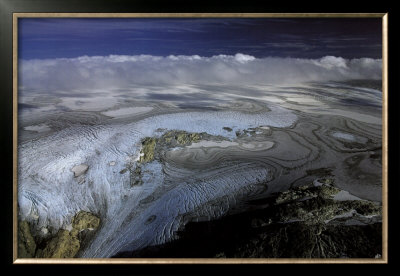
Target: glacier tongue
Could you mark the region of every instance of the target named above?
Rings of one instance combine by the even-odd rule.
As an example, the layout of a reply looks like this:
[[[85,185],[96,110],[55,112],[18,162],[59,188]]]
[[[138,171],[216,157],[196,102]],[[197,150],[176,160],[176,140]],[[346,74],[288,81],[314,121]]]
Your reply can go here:
[[[18,194],[19,217],[34,223],[37,233],[43,227],[51,227],[53,232],[66,227],[71,223],[71,218],[80,210],[89,211],[99,215],[102,219],[101,228],[90,245],[81,253],[82,257],[109,257],[123,250],[131,250],[165,242],[172,238],[174,232],[187,220],[191,213],[209,218],[217,217],[223,214],[235,200],[236,193],[251,192],[252,186],[269,178],[268,169],[261,164],[239,164],[234,170],[228,166],[212,169],[196,175],[196,182],[192,179],[166,182],[162,164],[157,161],[143,165],[143,185],[131,186],[131,172],[125,169],[137,163],[142,138],[160,135],[156,130],[181,130],[189,132],[205,132],[211,135],[219,135],[231,139],[235,139],[235,131],[227,132],[222,127],[229,127],[236,131],[261,126],[288,127],[294,124],[297,118],[291,111],[272,105],[268,105],[269,111],[254,113],[246,113],[230,111],[188,112],[152,116],[136,122],[92,126],[88,125],[77,125],[66,128],[41,139],[27,141],[19,145]],[[85,164],[85,172],[76,177],[72,169]],[[215,200],[225,198],[225,203],[215,204]]]

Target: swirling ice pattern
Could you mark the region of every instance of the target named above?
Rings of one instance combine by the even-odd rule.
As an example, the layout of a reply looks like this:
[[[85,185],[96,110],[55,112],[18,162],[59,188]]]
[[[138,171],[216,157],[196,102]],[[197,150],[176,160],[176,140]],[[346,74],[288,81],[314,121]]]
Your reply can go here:
[[[33,222],[37,234],[42,227],[51,227],[53,232],[60,228],[65,228],[71,223],[71,219],[76,212],[84,210],[97,214],[102,218],[102,226],[90,246],[81,253],[82,257],[109,257],[122,250],[138,249],[151,244],[161,243],[173,238],[173,233],[181,224],[180,218],[191,212],[206,212],[205,216],[215,217],[223,214],[228,205],[217,208],[206,207],[208,202],[220,197],[229,197],[227,204],[235,200],[235,194],[244,187],[249,187],[270,178],[268,166],[259,162],[231,167],[227,166],[212,170],[205,170],[202,175],[198,175],[196,179],[181,177],[181,181],[173,181],[169,175],[161,172],[169,169],[156,161],[143,165],[143,185],[130,187],[131,173],[120,173],[123,169],[135,163],[138,158],[141,139],[147,136],[162,135],[155,130],[162,128],[182,130],[190,132],[206,132],[212,135],[220,135],[232,139],[236,137],[233,131],[259,126],[286,127],[292,126],[298,117],[291,112],[276,106],[271,105],[268,112],[249,114],[231,111],[178,113],[154,116],[132,123],[109,125],[74,125],[42,138],[21,143],[18,150],[19,157],[18,172],[18,201],[20,218]],[[89,168],[83,177],[74,177],[71,168],[85,163]],[[229,125],[233,130],[230,134],[222,129]],[[110,166],[110,162],[115,162],[115,166]]]
[[[268,170],[263,166],[252,165],[246,165],[241,168],[237,168],[233,171],[228,169],[224,171],[208,171],[208,175],[200,181],[182,182],[177,184],[175,188],[165,192],[157,198],[152,198],[150,202],[142,205],[140,204],[134,208],[129,208],[125,205],[123,210],[120,210],[124,219],[120,219],[114,220],[102,229],[99,235],[110,233],[119,233],[116,235],[109,235],[104,239],[95,239],[85,251],[81,257],[108,257],[122,251],[130,251],[142,248],[150,245],[161,244],[174,237],[174,233],[183,224],[182,217],[185,214],[190,214],[203,207],[203,215],[209,219],[221,216],[229,208],[229,203],[235,200],[235,196],[241,187],[253,185],[268,179]],[[226,196],[229,200],[224,202],[220,202],[217,208],[209,205],[212,200]],[[129,200],[130,203],[135,204],[133,200]]]
[[[120,252],[137,250],[147,246],[159,244],[174,239],[177,231],[189,221],[217,218],[253,199],[261,198],[271,193],[285,190],[292,186],[311,182],[315,179],[305,173],[319,168],[330,168],[335,176],[335,185],[361,198],[379,201],[381,194],[381,163],[379,157],[381,146],[381,125],[351,118],[347,112],[344,117],[338,108],[330,109],[326,106],[324,114],[307,113],[308,110],[292,111],[270,104],[262,109],[260,104],[250,112],[243,112],[239,102],[238,111],[196,112],[177,113],[153,116],[136,122],[107,125],[74,125],[46,137],[21,143],[19,147],[19,172],[18,199],[21,219],[33,220],[38,234],[40,228],[52,226],[55,230],[67,227],[73,215],[80,210],[90,211],[101,216],[102,225],[89,245],[79,253],[79,257],[110,257]],[[132,178],[138,177],[130,172],[138,160],[142,138],[150,136],[159,136],[172,129],[223,136],[228,140],[218,146],[215,141],[182,148],[171,149],[161,153],[158,160],[141,165],[141,175],[142,185],[131,185]],[[271,130],[250,136],[236,137],[236,131],[268,125]],[[84,177],[75,177],[71,169],[81,163],[90,166]],[[378,111],[369,115],[379,121],[381,115]],[[223,127],[229,127],[233,131],[226,131]]]

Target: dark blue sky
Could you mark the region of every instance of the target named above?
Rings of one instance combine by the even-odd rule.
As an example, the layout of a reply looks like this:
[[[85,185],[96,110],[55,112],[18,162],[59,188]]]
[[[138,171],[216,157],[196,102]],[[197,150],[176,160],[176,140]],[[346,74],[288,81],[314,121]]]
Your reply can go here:
[[[65,58],[76,57],[86,55],[90,56],[115,54],[120,55],[135,55],[144,54],[161,56],[174,55],[191,55],[210,56],[222,54],[231,55],[241,53],[260,57],[275,56],[279,57],[318,58],[329,55],[340,56],[346,58],[359,58],[364,57],[381,58],[382,46],[381,18],[320,18],[316,19],[304,18],[293,19],[237,18],[204,18],[174,18],[154,19],[126,18],[122,19],[100,18],[20,18],[19,23],[19,57],[23,59]]]

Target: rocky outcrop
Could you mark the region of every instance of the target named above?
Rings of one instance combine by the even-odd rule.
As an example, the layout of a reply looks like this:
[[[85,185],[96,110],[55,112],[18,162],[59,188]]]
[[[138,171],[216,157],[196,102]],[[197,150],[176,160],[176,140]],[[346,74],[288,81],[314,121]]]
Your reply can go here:
[[[324,185],[314,187],[304,186],[293,188],[278,195],[275,200],[275,207],[276,211],[274,220],[277,222],[285,222],[297,220],[310,224],[324,223],[346,214],[353,217],[363,220],[363,216],[377,215],[381,215],[381,207],[370,201],[360,200],[350,200],[342,201],[334,200],[334,195],[338,194],[341,190],[328,184],[322,184]]]
[[[54,237],[47,241],[42,244],[42,248],[38,248],[37,252],[31,255],[30,257],[34,256],[38,258],[71,258],[75,257],[79,250],[81,246],[82,241],[85,239],[85,235],[81,234],[87,231],[92,231],[98,228],[100,223],[100,219],[96,216],[88,212],[82,211],[76,214],[72,220],[72,230],[60,229]]]
[[[141,156],[140,157],[139,162],[141,163],[145,163],[150,162],[154,160],[154,154],[156,143],[156,138],[150,137],[146,137],[142,142]]]
[[[341,190],[326,184],[316,187],[302,186],[279,194],[276,198],[269,216],[259,216],[252,220],[252,228],[256,228],[254,236],[230,252],[230,257],[259,257],[276,258],[287,257],[310,258],[322,258],[373,257],[381,252],[381,236],[382,230],[380,221],[381,211],[381,206],[373,202],[364,200],[350,200],[338,201],[333,198]],[[225,256],[220,252],[218,256]]]
[[[185,131],[172,130],[165,133],[159,140],[159,144],[163,146],[163,145],[168,147],[183,146],[189,145],[193,143],[197,142],[201,140],[203,136],[203,133],[189,133]]]
[[[169,148],[173,147],[178,146],[182,147],[201,140],[203,134],[197,133],[190,133],[183,131],[172,130],[167,132],[159,138],[151,137],[147,137],[142,140],[142,148],[140,154],[139,163],[145,163],[153,161],[156,157],[157,148],[161,149],[162,148]]]
[[[80,211],[73,219],[72,224],[73,230],[70,232],[77,231],[79,232],[85,229],[93,230],[97,228],[98,227],[100,223],[100,219],[96,216],[88,212],[82,211]]]
[[[335,225],[309,224],[301,222],[295,222],[286,224],[272,224],[265,227],[263,232],[256,235],[232,251],[216,253],[215,257],[256,258],[357,258],[372,258],[382,253],[381,242],[381,235],[382,231],[381,224],[377,223],[366,225]]]
[[[150,247],[134,252],[120,254],[115,257],[194,257],[235,258],[373,258],[382,254],[382,239],[381,206],[377,203],[365,200],[337,200],[336,195],[343,191],[331,185],[333,179],[326,175],[315,182],[323,184],[312,184],[292,188],[287,191],[278,193],[264,200],[247,203],[254,206],[261,205],[261,209],[225,217],[214,221],[198,222],[190,222],[179,234],[180,239],[163,245]]]
[[[60,229],[54,238],[51,239],[47,244],[47,245],[41,252],[39,251],[37,257],[44,258],[71,258],[75,256],[79,250],[80,246],[80,242],[75,232],[69,231],[64,229]]]
[[[18,257],[21,258],[30,258],[34,257],[36,248],[36,244],[30,230],[30,227],[27,221],[19,221],[18,224]]]
[[[200,139],[200,135],[197,133],[189,133],[191,134],[184,132],[180,132],[175,136],[176,140],[179,144],[184,145],[190,144],[194,142],[198,142]]]

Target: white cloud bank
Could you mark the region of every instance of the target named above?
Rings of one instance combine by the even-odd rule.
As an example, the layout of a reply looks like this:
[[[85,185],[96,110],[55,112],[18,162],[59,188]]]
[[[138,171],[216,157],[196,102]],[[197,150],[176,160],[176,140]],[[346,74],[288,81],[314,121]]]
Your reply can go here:
[[[20,79],[20,86],[29,89],[54,90],[67,90],[85,88],[121,88],[133,85],[159,85],[219,83],[236,84],[294,84],[309,81],[338,81],[350,79],[381,79],[382,59],[363,58],[359,59],[344,59],[340,57],[328,56],[318,59],[281,58],[274,57],[258,58],[243,54],[236,54],[235,56],[221,55],[211,57],[189,56],[169,56],[165,57],[145,55],[130,56],[118,55],[52,59],[38,60],[21,60],[19,65]]]

